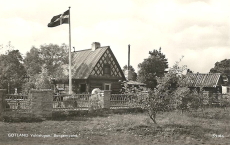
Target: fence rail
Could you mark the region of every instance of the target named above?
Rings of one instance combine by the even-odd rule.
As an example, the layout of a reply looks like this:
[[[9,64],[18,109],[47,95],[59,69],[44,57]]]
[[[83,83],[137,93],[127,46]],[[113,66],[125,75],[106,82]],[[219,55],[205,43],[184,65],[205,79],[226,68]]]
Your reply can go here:
[[[147,96],[147,94],[137,94],[139,95],[135,94],[136,95],[132,94],[112,94],[110,98],[110,107],[111,109],[122,108],[137,108],[141,107],[141,103]]]
[[[88,110],[88,109],[90,105],[90,101],[91,94],[77,94],[73,95],[64,94],[60,95],[54,95],[52,105],[53,111],[62,110]],[[144,95],[137,96],[139,95],[121,94],[111,94],[110,99],[110,109],[127,108],[131,108],[140,107],[141,105],[139,99],[144,97],[142,96]],[[6,104],[4,110],[19,111],[29,111],[31,108],[31,99],[27,96],[29,95],[20,95],[9,94],[5,95],[5,100]]]
[[[77,94],[73,95],[54,95],[53,100],[53,109],[56,110],[86,110],[89,106],[89,97],[92,95],[90,94]]]
[[[8,94],[6,95],[5,96],[5,106],[4,110],[10,110],[21,111],[25,111],[30,109],[30,104],[31,102],[29,98],[28,99],[28,95],[18,95],[12,94]]]

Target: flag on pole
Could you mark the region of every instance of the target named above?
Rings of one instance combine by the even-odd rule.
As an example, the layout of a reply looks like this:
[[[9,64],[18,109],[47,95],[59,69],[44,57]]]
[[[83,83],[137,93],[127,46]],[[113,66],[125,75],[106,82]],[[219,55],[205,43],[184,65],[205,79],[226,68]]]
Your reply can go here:
[[[48,25],[48,27],[54,27],[58,26],[62,24],[68,24],[69,22],[69,10],[66,11],[62,14],[57,15],[53,17]]]

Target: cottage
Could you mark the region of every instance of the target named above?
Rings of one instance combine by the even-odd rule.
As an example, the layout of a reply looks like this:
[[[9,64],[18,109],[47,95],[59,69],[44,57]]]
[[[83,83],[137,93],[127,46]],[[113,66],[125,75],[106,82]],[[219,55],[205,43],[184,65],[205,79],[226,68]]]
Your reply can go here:
[[[188,73],[186,76],[186,80],[187,86],[191,89],[197,89],[199,92],[201,88],[204,88],[202,89],[210,94],[217,93],[225,93],[225,89],[227,94],[227,90],[229,94],[229,83],[227,77],[224,75],[219,74],[221,73],[215,73],[201,74],[199,73],[195,74],[191,73]]]
[[[105,46],[101,47],[99,42],[95,42],[91,44],[93,48],[84,50],[72,52],[72,84],[73,88],[72,89],[74,93],[90,93],[94,88],[98,88],[102,90],[111,90],[113,94],[114,93],[119,93],[121,89],[121,84],[120,82],[125,80],[125,77],[121,68],[119,64],[110,47],[111,46]],[[58,79],[56,80],[57,88],[60,90],[68,90],[68,79]]]

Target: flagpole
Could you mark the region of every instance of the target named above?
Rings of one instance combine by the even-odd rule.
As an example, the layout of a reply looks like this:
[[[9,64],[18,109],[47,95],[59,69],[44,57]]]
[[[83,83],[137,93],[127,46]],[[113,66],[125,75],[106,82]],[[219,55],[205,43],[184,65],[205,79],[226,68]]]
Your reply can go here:
[[[72,94],[72,81],[71,66],[71,31],[70,16],[70,6],[69,8],[69,94]]]

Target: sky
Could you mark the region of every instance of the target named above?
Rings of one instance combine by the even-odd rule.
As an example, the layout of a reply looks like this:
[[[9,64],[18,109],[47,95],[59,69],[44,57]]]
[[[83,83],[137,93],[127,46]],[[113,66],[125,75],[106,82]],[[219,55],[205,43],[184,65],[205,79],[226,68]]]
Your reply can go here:
[[[8,0],[6,1],[0,1],[0,46],[0,53],[4,54],[8,48],[9,41],[15,49],[19,49],[23,56],[34,46],[39,48],[42,45],[51,43],[60,45],[63,43],[69,44],[69,27],[67,23],[50,29],[47,25],[53,16],[61,14],[70,7],[71,21],[71,45],[77,50],[90,49],[92,42],[100,42],[101,46],[110,46],[121,67],[128,64],[128,45],[131,45],[130,63],[137,72],[139,63],[149,56],[149,52],[160,48],[168,60],[170,67],[184,56],[180,64],[185,65],[192,71],[202,73],[208,73],[212,67],[213,69],[215,62],[230,58],[230,0],[95,0],[19,0]]]

